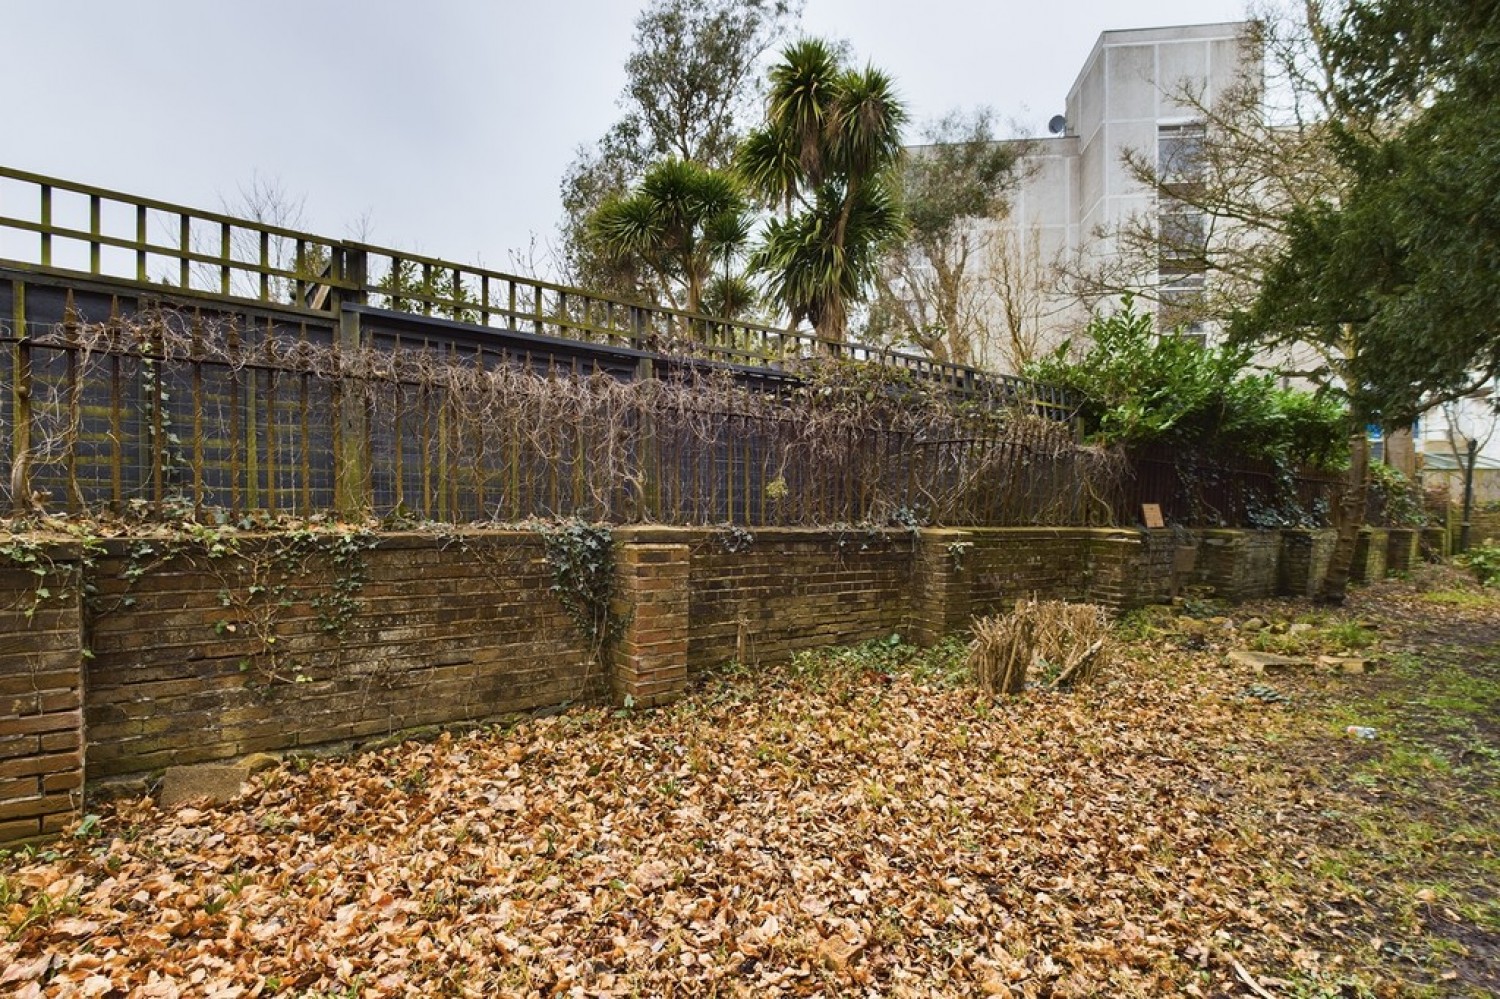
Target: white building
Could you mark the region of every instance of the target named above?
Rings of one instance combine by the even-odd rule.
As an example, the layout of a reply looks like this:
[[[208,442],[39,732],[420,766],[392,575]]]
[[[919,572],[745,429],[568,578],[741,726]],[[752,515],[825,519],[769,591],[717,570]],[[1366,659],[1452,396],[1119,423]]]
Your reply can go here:
[[[1188,87],[1211,107],[1217,95],[1237,83],[1256,56],[1244,21],[1210,24],[1107,31],[1100,35],[1067,96],[1064,114],[1053,119],[1053,136],[1029,141],[1023,181],[993,250],[1026,265],[1014,269],[1034,276],[1046,271],[1048,303],[1029,318],[1043,350],[1076,331],[1087,321],[1088,307],[1061,274],[1134,267],[1116,241],[1123,225],[1158,225],[1190,240],[1205,230],[1202,215],[1166,204],[1125,165],[1128,150],[1152,163],[1158,175],[1191,184],[1204,127],[1180,97]],[[1164,326],[1173,324],[1172,305],[1200,294],[1205,277],[1201,268],[1163,252],[1153,269],[1131,274],[1116,273],[1122,284],[1154,289],[1164,311]],[[1015,366],[1001,345],[994,345],[986,362],[1003,369]],[[1208,332],[1194,322],[1188,332]]]
[[[1050,137],[1028,140],[1022,182],[1007,219],[997,227],[989,250],[1026,263],[1011,270],[1042,286],[1040,306],[1033,290],[1031,322],[1039,350],[1048,350],[1083,327],[1095,302],[1079,297],[1077,274],[1109,274],[1116,286],[1150,289],[1160,327],[1211,338],[1216,330],[1193,317],[1175,314],[1174,306],[1188,306],[1212,276],[1169,250],[1156,253],[1151,267],[1139,266],[1152,255],[1121,248],[1121,233],[1157,231],[1166,245],[1208,240],[1207,220],[1144,183],[1126,163],[1127,152],[1143,161],[1156,177],[1191,185],[1204,126],[1196,111],[1249,79],[1259,85],[1261,55],[1247,21],[1104,31],[1084,61]],[[1423,454],[1439,478],[1455,465],[1448,427],[1452,419],[1461,452],[1474,436],[1487,474],[1485,499],[1500,497],[1500,423],[1493,393],[1487,391],[1424,415],[1410,435],[1402,432],[1376,444],[1375,455],[1412,472]],[[1309,350],[1293,355],[1263,355],[1255,363],[1270,370],[1293,370],[1315,363]],[[990,337],[983,363],[1003,371],[1016,368],[1004,337]],[[997,328],[1006,326],[1004,295],[996,296]],[[1191,91],[1197,103],[1179,99]]]

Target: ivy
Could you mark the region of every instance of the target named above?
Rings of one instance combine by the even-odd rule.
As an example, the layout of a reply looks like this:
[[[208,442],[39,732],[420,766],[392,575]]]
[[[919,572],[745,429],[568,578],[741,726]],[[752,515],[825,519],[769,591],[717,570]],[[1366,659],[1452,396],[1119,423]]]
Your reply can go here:
[[[0,544],[0,557],[16,568],[33,576],[33,583],[27,596],[23,597],[20,606],[28,622],[32,620],[38,609],[53,595],[48,583],[49,579],[59,568],[49,556],[46,543],[30,537],[14,536]]]
[[[608,525],[589,523],[575,519],[542,526],[540,530],[545,545],[546,559],[553,576],[551,591],[594,650],[596,659],[601,657],[605,645],[617,637],[624,623],[613,618],[610,608],[616,589],[613,533]]]
[[[67,600],[80,593],[88,600],[95,591],[93,570],[103,546],[97,539],[87,536],[79,537],[80,553],[77,561],[58,562],[51,556],[54,540],[23,534],[12,534],[0,543],[0,560],[32,576],[32,586],[16,605],[29,623],[48,600]]]
[[[1369,466],[1371,515],[1370,522],[1400,528],[1425,526],[1427,519],[1420,485],[1392,466],[1382,463],[1373,463]]]

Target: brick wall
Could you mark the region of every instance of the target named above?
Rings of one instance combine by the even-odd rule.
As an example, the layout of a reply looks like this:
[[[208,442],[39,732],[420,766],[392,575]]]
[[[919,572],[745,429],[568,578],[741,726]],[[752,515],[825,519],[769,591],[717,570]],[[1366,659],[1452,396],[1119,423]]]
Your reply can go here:
[[[1168,529],[1133,531],[1093,531],[1088,545],[1092,563],[1092,576],[1087,595],[1088,600],[1121,610],[1168,601],[1175,593],[1178,586],[1177,571],[1184,554],[1191,556],[1195,552],[1192,540]]]
[[[604,693],[647,706],[679,697],[690,673],[728,661],[771,662],[809,648],[902,634],[927,643],[967,626],[972,615],[1004,611],[1021,596],[1095,600],[1121,609],[1168,597],[1186,570],[1231,597],[1260,596],[1274,588],[1284,542],[1276,532],[1204,532],[1195,551],[1170,531],[1069,529],[855,530],[624,528],[617,530],[615,618],[622,628],[602,667],[555,595],[543,538],[530,532],[478,532],[447,538],[391,533],[359,557],[364,582],[349,589],[339,625],[330,631],[328,598],[338,575],[326,552],[313,552],[292,570],[275,559],[275,541],[247,538],[215,558],[198,546],[141,554],[138,542],[110,542],[94,573],[98,590],[87,625],[75,590],[59,583],[27,622],[36,576],[7,565],[0,576],[0,841],[46,834],[79,814],[85,761],[89,781],[272,750],[354,741],[424,725],[472,720]],[[1327,562],[1313,538],[1304,571],[1297,541],[1285,541],[1296,580]],[[78,552],[62,545],[51,556],[65,566]]]
[[[1337,531],[1329,530],[1285,530],[1281,532],[1281,544],[1278,591],[1279,595],[1309,598],[1316,596],[1330,565],[1337,537]]]
[[[35,566],[41,572],[0,560],[0,843],[24,840],[59,831],[80,813],[84,779],[82,632],[81,602],[76,582],[78,549],[75,545],[57,545]]]
[[[778,528],[757,530],[750,534],[698,529],[659,529],[638,535],[644,541],[680,540],[690,545],[688,664],[694,671],[736,659],[751,662],[768,662],[789,657],[793,652],[834,643],[851,643],[907,631],[913,624],[913,585],[916,541],[908,531],[831,531]]]
[[[1446,527],[1427,527],[1420,531],[1419,551],[1423,561],[1432,562],[1440,562],[1447,558],[1452,552],[1449,533]]]
[[[1198,583],[1212,587],[1217,596],[1230,600],[1256,599],[1274,595],[1278,590],[1281,534],[1276,531],[1205,530],[1198,532],[1197,562],[1194,577]]]
[[[421,535],[387,535],[365,557],[369,581],[352,596],[355,610],[340,634],[329,633],[311,601],[328,593],[329,564],[312,560],[309,575],[291,579],[293,606],[279,608],[271,591],[244,607],[224,601],[244,601],[249,586],[278,586],[276,573],[257,567],[257,540],[242,541],[243,554],[209,559],[202,551],[188,551],[128,581],[129,547],[115,542],[100,566],[101,612],[91,624],[92,659],[86,668],[90,779],[238,756],[251,752],[364,738],[412,727],[481,717],[582,697],[590,660],[586,643],[550,591],[552,577],[536,534],[494,533],[445,542]],[[258,628],[250,619],[269,613],[270,620]],[[267,631],[275,639],[272,656],[263,640]]]
[[[1388,532],[1388,538],[1385,570],[1387,574],[1404,573],[1408,572],[1419,562],[1419,549],[1420,531],[1408,528],[1390,528]]]
[[[1033,596],[1043,599],[1086,599],[1094,573],[1090,545],[1094,532],[1087,529],[995,529],[976,529],[971,532],[973,547],[968,557],[971,589],[971,614],[979,616],[1009,611],[1017,600]]]
[[[1473,546],[1481,545],[1489,540],[1500,545],[1500,509],[1479,508],[1477,504],[1471,513],[1471,523],[1470,539]],[[1461,529],[1461,512],[1454,519],[1450,530],[1455,546]]]

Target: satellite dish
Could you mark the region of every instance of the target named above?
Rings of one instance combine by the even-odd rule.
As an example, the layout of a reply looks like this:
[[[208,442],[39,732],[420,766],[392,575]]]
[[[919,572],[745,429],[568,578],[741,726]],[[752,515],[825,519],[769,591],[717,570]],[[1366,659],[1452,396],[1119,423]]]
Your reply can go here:
[[[1055,115],[1050,120],[1047,127],[1049,132],[1054,135],[1062,135],[1066,130],[1067,125],[1066,118],[1062,115]]]

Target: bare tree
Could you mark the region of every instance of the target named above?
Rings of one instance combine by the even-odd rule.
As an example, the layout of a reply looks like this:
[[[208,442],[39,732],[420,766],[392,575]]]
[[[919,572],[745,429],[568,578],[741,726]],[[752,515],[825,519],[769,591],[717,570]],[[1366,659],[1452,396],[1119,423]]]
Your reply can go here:
[[[200,260],[192,264],[190,283],[195,289],[220,291],[227,273],[229,294],[290,304],[297,300],[299,283],[305,291],[315,286],[317,277],[325,274],[331,257],[329,244],[316,240],[262,232],[260,227],[298,232],[306,231],[306,195],[292,194],[278,178],[254,172],[248,182],[238,185],[233,195],[220,194],[220,213],[253,225],[204,228],[194,224],[188,236],[189,249],[196,255],[228,261],[224,263]],[[351,238],[364,239],[371,223],[366,212],[350,228]],[[163,284],[172,284],[181,279],[168,270],[155,277]],[[174,227],[163,228],[163,242],[174,243],[179,237]],[[277,271],[281,274],[266,274],[261,271]]]
[[[1127,292],[1159,305],[1166,325],[1222,321],[1254,302],[1263,275],[1285,246],[1292,209],[1336,198],[1346,179],[1331,152],[1329,123],[1340,115],[1322,35],[1328,0],[1303,0],[1292,5],[1261,4],[1241,41],[1245,56],[1239,76],[1214,93],[1204,80],[1164,81],[1165,93],[1191,123],[1162,129],[1155,149],[1129,148],[1121,153],[1128,176],[1155,196],[1153,206],[1100,228],[1093,236],[1115,247],[1111,254],[1075,256],[1066,267],[1072,293],[1089,304]],[[1342,366],[1337,352],[1330,352],[1320,362],[1334,373]]]
[[[987,295],[992,316],[985,344],[985,353],[1005,371],[1018,373],[1053,346],[1048,334],[1057,327],[1057,319],[1078,306],[1059,290],[1059,265],[1055,256],[1046,253],[1041,226],[1033,225],[996,228],[986,246],[986,267],[978,282]]]
[[[1446,401],[1441,405],[1446,440],[1461,476],[1462,492],[1462,515],[1458,551],[1468,551],[1471,540],[1474,474],[1479,455],[1494,436],[1500,414],[1491,395],[1487,392],[1482,399],[1477,396],[1466,399]]]
[[[955,110],[923,129],[927,144],[910,151],[901,179],[908,232],[881,260],[866,334],[876,341],[909,343],[940,361],[973,364],[991,357],[995,293],[985,277],[986,263],[999,239],[999,223],[1009,215],[1011,199],[1024,176],[1025,142],[996,140],[993,111],[983,108],[967,114]]]

